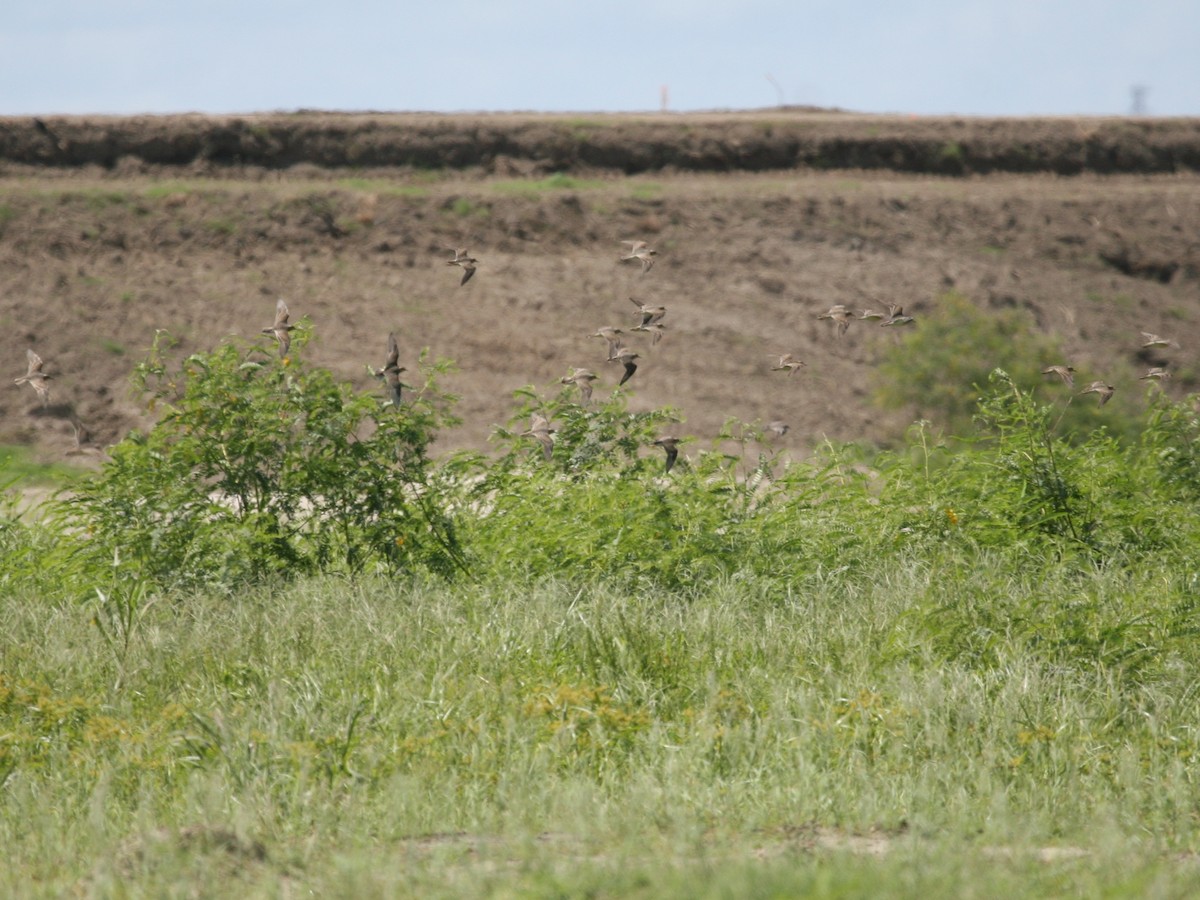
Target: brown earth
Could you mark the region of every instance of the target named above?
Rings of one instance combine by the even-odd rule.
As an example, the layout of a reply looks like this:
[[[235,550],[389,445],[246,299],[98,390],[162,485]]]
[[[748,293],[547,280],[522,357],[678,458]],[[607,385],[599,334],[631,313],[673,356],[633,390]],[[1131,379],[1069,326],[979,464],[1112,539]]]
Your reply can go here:
[[[883,347],[907,337],[858,321],[841,341],[814,315],[835,303],[878,308],[895,301],[920,318],[952,287],[982,307],[1027,309],[1041,329],[1056,336],[1074,365],[1102,377],[1166,360],[1176,373],[1167,390],[1178,396],[1196,387],[1193,348],[1200,346],[1200,125],[1192,120],[939,120],[773,111],[656,117],[302,115],[226,118],[52,119],[40,130],[28,119],[0,119],[0,357],[13,378],[23,373],[25,348],[36,348],[54,375],[52,404],[44,411],[25,386],[0,388],[0,443],[29,443],[50,459],[73,448],[73,417],[103,446],[146,419],[128,389],[128,373],[161,328],[180,338],[179,354],[212,347],[229,335],[251,336],[270,323],[276,296],[315,324],[309,357],[364,386],[374,384],[364,366],[382,364],[386,332],[395,329],[409,367],[422,347],[459,362],[460,372],[446,380],[465,422],[438,446],[481,448],[512,407],[511,391],[530,383],[548,392],[573,365],[601,375],[598,391],[610,391],[620,375],[590,331],[634,322],[630,298],[668,306],[667,337],[656,347],[630,334],[643,359],[630,385],[635,410],[671,404],[686,416],[680,431],[708,438],[727,417],[790,422],[785,444],[797,451],[820,438],[887,440],[921,409],[882,414],[871,402],[872,364]],[[623,239],[647,239],[660,253],[650,272],[617,261]],[[480,259],[478,273],[465,287],[446,260],[461,245]],[[1153,361],[1139,348],[1140,330],[1168,335],[1181,345]],[[772,356],[794,352],[810,365],[794,378],[770,370]]]

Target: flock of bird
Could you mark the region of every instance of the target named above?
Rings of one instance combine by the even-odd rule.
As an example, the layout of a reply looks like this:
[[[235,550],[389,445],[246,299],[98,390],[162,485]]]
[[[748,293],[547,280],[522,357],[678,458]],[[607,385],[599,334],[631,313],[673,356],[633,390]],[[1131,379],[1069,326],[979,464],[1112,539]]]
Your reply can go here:
[[[27,369],[25,374],[13,380],[15,385],[28,384],[36,392],[43,408],[48,408],[52,396],[47,382],[54,376],[45,371],[45,361],[33,348],[26,349]],[[291,343],[291,333],[297,326],[289,323],[290,311],[282,298],[277,301],[275,317],[271,326],[262,329],[260,333],[272,335],[276,339],[281,356],[287,356]],[[104,455],[98,448],[84,445],[83,436],[86,432],[77,416],[72,412],[70,416],[70,422],[74,431],[75,443],[73,454],[95,454]],[[392,392],[394,401],[399,403],[399,387]],[[398,348],[394,348],[394,355],[398,358]]]
[[[616,387],[624,386],[636,373],[641,355],[634,349],[623,344],[627,333],[637,332],[650,335],[651,346],[657,345],[663,338],[667,327],[663,321],[667,314],[666,306],[648,305],[630,296],[630,301],[636,309],[636,322],[627,328],[616,326],[603,326],[588,336],[603,340],[607,349],[606,361],[620,364],[624,371]],[[876,321],[882,326],[905,326],[914,324],[915,319],[898,306],[890,306],[887,314],[866,309],[858,316],[845,305],[836,305],[816,318],[834,320],[839,336],[845,333],[851,321],[857,319]],[[643,240],[629,240],[621,242],[625,248],[618,261],[640,263],[643,277],[653,268],[659,252]],[[520,436],[533,438],[541,445],[545,459],[552,459],[554,443],[554,430],[548,418],[542,413],[534,413],[528,430],[520,432]],[[589,404],[598,375],[585,368],[573,368],[559,383],[577,386],[582,404]],[[665,452],[665,474],[669,474],[677,461],[682,438],[666,434],[652,441]],[[793,374],[807,364],[792,354],[785,352],[771,369]],[[465,266],[462,285],[474,274],[476,261],[464,249],[459,249],[449,264]],[[764,426],[763,433],[777,439],[790,430],[787,423],[776,419]]]
[[[816,319],[833,321],[838,338],[844,335],[853,321],[877,322],[882,327],[914,326],[916,320],[897,305],[889,305],[887,314],[870,308],[855,312],[841,303],[817,315]],[[603,339],[607,348],[606,361],[620,364],[624,371],[616,387],[624,386],[638,370],[639,352],[623,343],[627,330],[618,326],[603,326],[588,336]],[[401,404],[404,385],[400,376],[407,369],[399,364],[400,350],[396,334],[388,334],[386,363],[380,370],[368,369],[387,386],[391,403],[397,407]],[[664,338],[667,309],[663,305],[650,306],[630,296],[630,301],[636,308],[636,321],[627,331],[649,334],[652,347]],[[49,379],[42,357],[32,349],[27,349],[27,373],[13,380],[16,385],[29,384],[46,408],[50,400]],[[282,298],[277,301],[273,323],[260,331],[275,338],[281,358],[288,354],[291,344],[291,333],[297,326],[289,323],[290,310]],[[520,436],[532,438],[541,445],[545,459],[552,459],[555,431],[546,415],[534,412],[529,430],[520,432]],[[622,241],[625,249],[618,261],[640,263],[643,276],[653,268],[658,252],[643,240]],[[583,405],[590,403],[598,376],[587,368],[574,368],[559,382],[578,388]],[[459,285],[465,285],[475,275],[479,261],[464,248],[458,248],[446,264],[460,267],[463,272]],[[666,452],[665,473],[670,473],[677,460],[681,438],[667,434],[652,442]],[[1102,379],[1089,384],[1079,395],[1096,394],[1102,407],[1115,394],[1115,387]],[[770,369],[793,375],[807,364],[793,354],[785,352]],[[1075,386],[1073,365],[1061,364],[1044,368],[1041,374],[1057,377],[1070,388]],[[1175,342],[1152,333],[1142,332],[1142,349],[1177,347]],[[1139,378],[1159,382],[1171,378],[1165,366],[1155,366]],[[780,420],[765,425],[764,432],[780,438],[790,427]],[[77,451],[81,451],[79,423],[73,419]]]
[[[1116,389],[1113,385],[1103,380],[1095,380],[1078,393],[1082,395],[1096,393],[1100,407],[1104,405],[1114,396]],[[1070,365],[1052,365],[1042,370],[1041,374],[1055,376],[1070,388],[1074,388],[1075,384],[1074,378],[1075,368]],[[1150,332],[1141,332],[1141,350],[1170,347],[1178,347],[1178,343]],[[1165,366],[1153,366],[1138,379],[1159,383],[1170,378],[1171,374]]]

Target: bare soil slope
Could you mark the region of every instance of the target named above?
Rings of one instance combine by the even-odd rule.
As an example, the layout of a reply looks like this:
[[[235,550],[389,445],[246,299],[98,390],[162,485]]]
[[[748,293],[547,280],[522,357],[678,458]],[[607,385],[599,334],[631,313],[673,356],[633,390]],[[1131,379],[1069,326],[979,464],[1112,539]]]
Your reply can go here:
[[[1188,171],[1180,140],[1166,175],[1151,131],[1129,144],[1156,174],[1054,175],[1055,170],[981,175],[916,174],[880,166],[832,171],[769,165],[696,166],[557,164],[551,151],[558,138],[505,153],[447,158],[449,167],[432,171],[373,157],[380,167],[347,169],[345,159],[281,157],[274,163],[210,154],[155,161],[123,151],[84,152],[84,134],[127,133],[152,144],[159,132],[191,134],[201,116],[52,122],[38,159],[13,150],[14,119],[0,126],[0,358],[13,378],[24,372],[26,347],[35,347],[55,375],[53,403],[44,410],[26,386],[0,387],[0,443],[24,442],[55,458],[74,447],[72,419],[104,445],[146,419],[128,389],[128,373],[161,328],[181,339],[180,354],[211,347],[231,334],[249,338],[271,322],[276,297],[286,297],[295,318],[310,317],[317,333],[308,356],[363,385],[374,384],[364,367],[382,365],[387,331],[399,333],[403,363],[411,367],[423,346],[461,367],[446,386],[461,394],[462,427],[442,437],[441,448],[481,447],[512,407],[511,391],[529,383],[549,390],[573,365],[595,370],[600,393],[613,389],[621,373],[590,331],[636,321],[628,298],[668,307],[666,339],[654,347],[638,333],[626,336],[643,357],[630,387],[633,408],[676,405],[687,419],[680,432],[711,437],[727,417],[791,423],[785,443],[797,452],[818,438],[889,440],[921,409],[884,414],[871,402],[872,366],[885,346],[906,336],[858,321],[840,341],[816,314],[838,302],[858,309],[897,302],[919,318],[951,287],[983,307],[1027,309],[1039,328],[1058,337],[1075,366],[1098,371],[1145,366],[1139,331],[1163,333],[1178,342],[1169,390],[1178,396],[1195,387],[1194,348],[1200,346],[1200,179]],[[778,128],[765,116],[671,117],[671,128],[732,135]],[[861,117],[817,116],[811,123],[828,147],[844,128],[843,155],[871,143]],[[1141,123],[1061,121],[1034,123],[1069,149],[1073,135],[1149,127]],[[334,117],[343,146],[393,128],[390,117]],[[500,131],[499,117],[425,117],[454,137]],[[651,271],[618,260],[622,239],[646,239],[660,252]],[[951,121],[931,138],[945,155],[962,172],[965,156]],[[446,265],[454,247],[467,247],[480,261],[475,278],[460,287],[461,270]],[[806,359],[809,367],[792,378],[769,370],[773,359],[787,351]],[[630,154],[649,152],[638,128],[663,126],[647,118],[628,124]],[[585,128],[561,117],[524,118],[525,129]],[[871,117],[881,134],[904,135],[905,121]],[[1023,133],[1010,123],[1008,147]],[[218,136],[227,122],[207,123]]]

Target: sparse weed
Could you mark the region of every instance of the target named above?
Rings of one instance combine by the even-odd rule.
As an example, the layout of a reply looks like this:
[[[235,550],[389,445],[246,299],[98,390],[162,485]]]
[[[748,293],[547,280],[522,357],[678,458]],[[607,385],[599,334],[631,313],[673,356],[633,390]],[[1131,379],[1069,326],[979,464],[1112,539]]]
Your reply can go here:
[[[224,236],[230,236],[236,233],[238,229],[238,224],[234,219],[227,217],[222,217],[208,220],[203,223],[203,227],[209,232],[215,235]]]
[[[630,191],[631,197],[636,200],[645,201],[655,200],[661,197],[663,191],[663,187],[660,183],[645,181],[637,181],[633,185]]]
[[[569,190],[573,191],[595,189],[603,186],[604,182],[593,179],[584,179],[568,175],[564,173],[556,173],[541,179],[535,180],[509,180],[496,182],[491,185],[492,189],[499,193],[516,194],[523,194],[534,196],[553,190]]]

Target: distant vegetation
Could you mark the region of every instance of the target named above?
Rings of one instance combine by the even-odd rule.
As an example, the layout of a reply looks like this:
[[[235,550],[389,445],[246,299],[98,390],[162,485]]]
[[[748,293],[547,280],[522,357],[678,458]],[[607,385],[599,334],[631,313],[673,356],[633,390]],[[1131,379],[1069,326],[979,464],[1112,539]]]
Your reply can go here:
[[[984,311],[962,294],[951,291],[938,296],[931,310],[921,315],[920,326],[887,349],[874,373],[877,400],[886,407],[916,409],[919,415],[929,417],[946,434],[969,440],[976,435],[981,398],[989,392],[989,380],[995,368],[1001,368],[1020,391],[1054,404],[1053,431],[1072,440],[1085,440],[1100,428],[1115,436],[1131,440],[1142,431],[1141,416],[1130,392],[1121,392],[1102,407],[1094,398],[1076,394],[1101,374],[1084,371],[1075,372],[1076,387],[1068,387],[1058,377],[1042,374],[1047,367],[1064,363],[1067,357],[1054,340],[1037,328],[1025,311]],[[1112,362],[1105,368],[1109,378],[1115,377]]]
[[[1009,349],[1012,371],[942,373],[954,354],[904,364],[910,383],[977,381],[972,440],[947,445],[918,423],[900,451],[871,455],[829,444],[807,463],[785,462],[757,428],[733,421],[713,447],[686,442],[670,475],[652,439],[685,433],[670,409],[631,413],[619,393],[581,406],[574,388],[520,391],[495,455],[428,456],[431,440],[455,419],[437,380],[449,363],[422,361],[399,408],[305,362],[305,328],[282,360],[264,345],[235,343],[173,361],[165,338],[135,376],[159,423],[113,447],[110,461],[31,522],[11,514],[0,522],[0,630],[6,641],[0,691],[0,837],[7,859],[0,890],[173,893],[221,873],[230,893],[272,894],[298,882],[320,893],[524,893],[745,894],[765,879],[781,893],[985,895],[1025,887],[1148,895],[1198,879],[1181,857],[1200,850],[1196,670],[1200,663],[1200,424],[1193,406],[1157,395],[1124,439],[1065,414],[1069,399],[1040,400],[1036,373],[1053,349],[1024,343],[1017,320],[974,321],[952,297],[903,354],[937,353],[942,326],[967,335],[962,351]],[[550,460],[524,431],[536,410],[556,428]],[[881,855],[826,865],[871,836]],[[972,411],[966,398],[946,398],[961,424]]]

